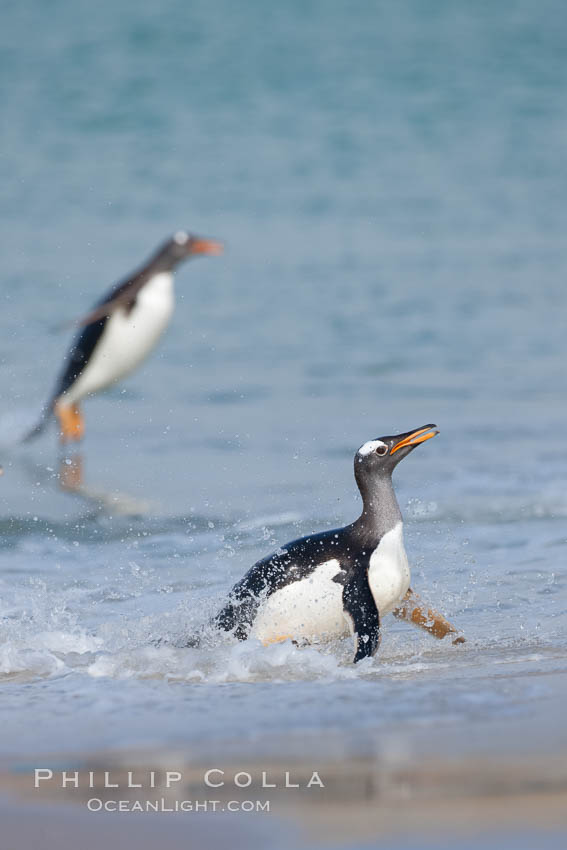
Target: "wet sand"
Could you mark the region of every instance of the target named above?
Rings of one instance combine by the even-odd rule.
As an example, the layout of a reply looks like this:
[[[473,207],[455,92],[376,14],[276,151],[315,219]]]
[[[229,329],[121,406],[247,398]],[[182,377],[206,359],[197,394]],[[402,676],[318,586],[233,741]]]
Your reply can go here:
[[[138,850],[159,845],[160,849],[222,846],[229,838],[232,846],[282,846],[352,846],[380,840],[380,846],[414,845],[454,846],[455,840],[494,839],[503,847],[522,836],[535,835],[560,848],[567,833],[567,750],[551,754],[531,757],[509,755],[427,756],[410,763],[407,759],[355,758],[337,761],[317,758],[316,771],[325,786],[308,785],[315,769],[312,760],[226,760],[210,780],[226,782],[223,787],[208,788],[204,777],[211,763],[195,764],[183,753],[121,753],[41,760],[53,767],[53,779],[42,779],[35,790],[33,766],[21,764],[18,773],[5,768],[0,775],[1,813],[5,847],[24,848],[40,845],[46,850],[80,846],[87,850],[112,842]],[[135,802],[161,801],[162,811],[148,813],[88,811],[88,800],[99,806],[122,799],[127,809]],[[231,801],[233,806],[246,801],[270,801],[269,811],[226,813]],[[173,811],[184,801],[217,801],[216,811]],[[78,787],[60,788],[62,771],[77,771]],[[178,771],[183,777],[167,788],[167,771]],[[234,784],[235,773],[241,782],[251,784],[241,789]],[[289,783],[300,788],[285,788],[286,771]],[[142,789],[128,787],[129,783],[143,785]],[[267,782],[278,786],[274,788],[262,787]],[[280,838],[274,844],[274,829]]]

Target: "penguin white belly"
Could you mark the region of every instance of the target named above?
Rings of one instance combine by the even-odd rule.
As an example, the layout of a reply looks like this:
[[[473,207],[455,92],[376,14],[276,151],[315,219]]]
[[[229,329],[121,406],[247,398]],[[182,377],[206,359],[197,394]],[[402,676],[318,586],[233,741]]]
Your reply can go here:
[[[381,617],[394,609],[405,595],[410,585],[410,570],[403,542],[403,525],[400,521],[395,527],[383,536],[370,558],[368,578],[370,589]]]
[[[129,374],[144,360],[153,349],[169,323],[174,307],[173,278],[172,273],[162,273],[157,275],[141,288],[133,308],[128,314],[122,307],[115,310],[107,320],[102,334],[86,366],[74,383],[62,397],[63,402],[71,404],[79,401],[86,396],[105,388]]]
[[[332,580],[342,570],[339,561],[333,559],[319,565],[310,576],[292,583],[276,591],[266,598],[261,605],[251,630],[250,635],[266,643],[276,641],[288,637],[311,642],[323,639],[329,639],[350,634],[349,626],[344,614],[342,597],[343,585]]]

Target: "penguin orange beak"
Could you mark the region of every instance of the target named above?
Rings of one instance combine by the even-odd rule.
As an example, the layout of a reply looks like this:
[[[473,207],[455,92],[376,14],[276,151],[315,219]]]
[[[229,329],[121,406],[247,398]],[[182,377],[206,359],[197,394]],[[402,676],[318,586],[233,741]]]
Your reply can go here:
[[[221,255],[224,250],[222,243],[210,239],[196,238],[191,241],[190,250],[190,254],[217,255]]]
[[[428,425],[407,434],[396,444],[391,448],[390,456],[400,449],[407,446],[415,446],[436,436],[439,432],[434,425]]]

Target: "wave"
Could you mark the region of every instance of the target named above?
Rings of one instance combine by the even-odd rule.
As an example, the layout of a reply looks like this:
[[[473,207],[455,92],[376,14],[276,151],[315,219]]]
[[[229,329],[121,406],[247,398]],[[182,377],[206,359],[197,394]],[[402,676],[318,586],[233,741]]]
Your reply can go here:
[[[557,662],[563,669],[567,663],[567,648],[536,637],[490,637],[484,640],[473,640],[457,647],[449,643],[433,643],[425,634],[411,641],[401,632],[392,631],[375,657],[352,665],[352,641],[347,638],[327,644],[298,647],[289,640],[266,646],[255,640],[239,642],[227,636],[207,634],[200,648],[178,646],[187,634],[187,623],[183,610],[179,609],[175,616],[145,617],[129,623],[105,624],[91,633],[81,628],[35,630],[28,626],[23,636],[17,637],[19,630],[15,622],[5,635],[0,650],[0,679],[21,681],[72,674],[98,679],[150,679],[197,684],[320,681],[387,678],[417,678],[433,673],[474,670],[481,666],[492,671],[492,675],[501,675],[502,665],[536,664],[539,670],[544,662]],[[156,644],[164,636],[170,641]]]

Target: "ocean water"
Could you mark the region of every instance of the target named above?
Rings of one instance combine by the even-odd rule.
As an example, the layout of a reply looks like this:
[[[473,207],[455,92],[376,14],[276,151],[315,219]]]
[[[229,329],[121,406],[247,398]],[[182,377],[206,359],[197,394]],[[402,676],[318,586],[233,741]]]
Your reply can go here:
[[[195,753],[331,752],[408,751],[434,740],[552,750],[566,740],[561,711],[567,691],[566,293],[567,219],[565,7],[560,1],[344,3],[327,0],[159,2],[55,0],[5,6],[2,30],[2,307],[0,319],[0,665],[0,753],[11,757],[135,748],[186,748]],[[359,510],[351,458],[361,442],[435,421],[442,432],[400,465],[395,475],[415,588],[465,632],[467,644],[456,648],[386,618],[381,652],[353,668],[350,642],[324,648],[220,642],[195,650],[176,646],[219,607],[228,589],[257,558],[300,534],[350,522]],[[172,325],[153,357],[124,384],[85,403],[87,436],[76,457],[61,458],[53,428],[33,446],[17,445],[51,389],[70,338],[60,323],[80,315],[108,286],[143,260],[163,238],[180,227],[225,240],[226,254],[189,263],[176,274],[177,307]],[[75,491],[62,490],[60,472],[82,462],[84,483]]]

